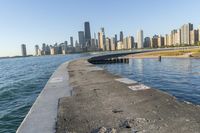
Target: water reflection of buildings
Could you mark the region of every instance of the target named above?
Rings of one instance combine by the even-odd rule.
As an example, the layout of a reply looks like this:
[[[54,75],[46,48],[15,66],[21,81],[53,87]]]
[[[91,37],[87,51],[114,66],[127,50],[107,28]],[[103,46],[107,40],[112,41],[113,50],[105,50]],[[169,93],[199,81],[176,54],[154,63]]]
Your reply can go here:
[[[181,70],[180,68],[179,72],[188,76],[188,77],[193,75],[197,69],[198,73],[199,71],[198,67],[196,70],[195,67],[198,66],[199,66],[200,69],[199,62],[196,62],[195,59],[186,58],[188,59],[186,59],[181,59],[183,60],[179,59],[178,59],[180,63],[180,66],[177,66],[177,70],[181,65]]]
[[[124,69],[125,65],[124,67],[124,64],[119,64],[115,65],[118,66],[116,68],[118,72],[119,70],[119,73],[123,73],[128,69]]]
[[[186,73],[191,73],[192,71],[192,66],[193,64],[191,59],[182,59],[185,61],[182,62],[182,66],[181,67],[184,71]]]
[[[144,70],[144,59],[129,59],[129,68],[131,69],[135,69],[133,70],[137,71],[137,73],[143,74]]]
[[[134,67],[136,68],[134,68],[139,74],[143,74],[144,68],[144,59],[134,59],[133,64],[134,62]]]

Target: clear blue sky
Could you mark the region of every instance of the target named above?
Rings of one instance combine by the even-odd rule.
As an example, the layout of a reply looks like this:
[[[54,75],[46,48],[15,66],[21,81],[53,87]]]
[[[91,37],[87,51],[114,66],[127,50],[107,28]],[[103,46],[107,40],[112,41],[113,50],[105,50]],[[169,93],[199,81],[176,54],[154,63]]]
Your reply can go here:
[[[74,36],[77,40],[77,31],[83,30],[83,21],[90,21],[91,31],[94,32],[98,32],[101,27],[105,27],[106,35],[113,36],[116,32],[118,35],[120,30],[124,31],[124,35],[135,35],[138,29],[143,29],[145,36],[151,36],[155,34],[164,34],[168,33],[175,28],[179,28],[182,24],[190,22],[193,23],[196,28],[200,25],[200,0],[0,0],[0,56],[7,56],[20,55],[20,45],[23,43],[27,44],[27,49],[29,54],[34,54],[34,45],[40,45],[44,42],[48,44],[59,43],[69,39],[70,36]]]

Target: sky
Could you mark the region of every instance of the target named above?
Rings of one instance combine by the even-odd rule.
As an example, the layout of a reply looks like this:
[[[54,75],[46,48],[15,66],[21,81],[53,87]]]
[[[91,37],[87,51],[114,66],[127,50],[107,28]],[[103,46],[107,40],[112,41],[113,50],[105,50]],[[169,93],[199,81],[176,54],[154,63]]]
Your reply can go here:
[[[69,41],[69,37],[73,35],[74,40],[78,39],[78,31],[84,30],[84,21],[90,21],[91,34],[99,32],[101,27],[105,27],[106,36],[112,37],[115,33],[119,35],[119,31],[123,31],[125,36],[131,35],[135,37],[137,31],[143,28],[144,36],[152,36],[155,34],[164,34],[168,33],[173,29],[179,28],[184,24],[189,22],[193,23],[196,29],[200,24],[200,0],[0,0],[0,56],[12,56],[21,54],[21,44],[26,44],[28,54],[34,54],[34,47],[36,44],[41,46],[42,43],[46,43],[51,45],[55,43],[60,43],[65,41]]]

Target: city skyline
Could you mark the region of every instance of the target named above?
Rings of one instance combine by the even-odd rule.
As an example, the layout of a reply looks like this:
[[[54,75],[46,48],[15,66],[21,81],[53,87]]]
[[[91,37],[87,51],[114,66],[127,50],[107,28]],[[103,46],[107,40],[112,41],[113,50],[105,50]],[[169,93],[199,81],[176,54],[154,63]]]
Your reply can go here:
[[[34,55],[38,56],[43,55],[50,55],[63,54],[84,52],[101,51],[106,51],[125,50],[145,48],[158,48],[174,46],[179,46],[199,44],[200,42],[200,24],[198,27],[194,27],[193,23],[188,23],[184,24],[180,27],[175,29],[172,29],[170,32],[163,35],[161,34],[153,34],[153,36],[144,36],[144,33],[142,29],[141,29],[137,31],[135,36],[131,35],[124,36],[124,35],[123,31],[119,31],[119,35],[117,35],[117,33],[112,36],[106,36],[105,29],[106,28],[102,27],[101,26],[100,31],[98,31],[94,32],[94,36],[91,36],[90,23],[91,22],[88,21],[84,22],[83,30],[78,31],[77,41],[76,39],[75,41],[73,36],[70,36],[69,41],[67,40],[63,42],[59,43],[50,44],[42,43],[42,49],[39,48],[39,45],[35,45],[35,54],[26,54],[29,55]],[[96,32],[98,33],[98,38],[96,38]],[[21,55],[22,56],[24,56],[23,51]],[[47,52],[46,49],[50,49]],[[25,45],[26,48],[26,44],[21,44]]]
[[[35,47],[35,56],[48,55],[66,54],[73,53],[89,52],[100,51],[108,51],[125,50],[129,50],[145,48],[159,48],[172,47],[189,46],[196,45],[200,46],[200,27],[197,28],[193,27],[192,23],[183,24],[180,28],[172,29],[170,33],[166,33],[165,35],[161,35],[155,34],[152,37],[148,36],[145,37],[142,29],[138,30],[135,39],[133,35],[125,36],[123,35],[123,31],[119,31],[119,40],[116,33],[113,37],[107,36],[104,27],[101,27],[99,32],[98,33],[98,38],[96,38],[96,34],[95,32],[93,37],[92,39],[90,28],[90,23],[91,22],[87,21],[85,22],[84,23],[84,31],[78,31],[78,40],[76,40],[74,45],[73,37],[71,35],[70,38],[70,42],[66,41],[58,44],[58,43],[51,45],[44,43],[42,45],[41,50],[37,44]],[[20,55],[25,56],[24,52],[23,51],[27,48],[22,48],[22,54]]]
[[[34,54],[34,48],[36,44],[40,45],[44,42],[48,44],[60,43],[66,41],[70,42],[69,37],[74,36],[74,45],[76,40],[78,41],[78,37],[77,32],[84,29],[82,29],[83,22],[90,21],[91,35],[93,37],[94,32],[98,32],[101,26],[105,28],[106,36],[112,37],[117,34],[119,40],[119,32],[123,30],[123,36],[133,35],[136,40],[136,33],[141,28],[144,32],[144,37],[151,36],[155,34],[164,35],[171,32],[172,29],[177,29],[185,23],[193,23],[195,28],[199,27],[200,23],[200,19],[199,15],[200,9],[197,7],[200,3],[198,0],[189,1],[185,0],[179,1],[175,1],[170,0],[166,2],[161,0],[148,2],[147,0],[137,1],[134,2],[129,0],[122,5],[122,1],[108,2],[106,3],[103,11],[97,8],[101,2],[95,1],[87,1],[81,2],[80,0],[75,2],[71,1],[45,1],[41,2],[36,0],[27,2],[23,0],[19,1],[20,2],[3,1],[0,7],[1,8],[0,17],[1,15],[0,30],[1,35],[0,44],[1,48],[0,52],[0,56],[8,56],[21,55],[20,48],[20,44],[27,44],[27,54]],[[83,5],[89,8],[82,8]],[[188,11],[184,11],[187,6]],[[85,3],[89,2],[89,4]]]

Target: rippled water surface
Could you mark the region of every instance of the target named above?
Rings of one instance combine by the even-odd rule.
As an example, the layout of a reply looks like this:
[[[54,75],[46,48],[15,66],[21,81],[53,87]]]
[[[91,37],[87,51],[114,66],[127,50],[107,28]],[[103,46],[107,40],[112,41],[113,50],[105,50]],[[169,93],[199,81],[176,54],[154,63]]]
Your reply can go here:
[[[99,65],[99,66],[104,68],[114,74],[121,75],[137,81],[144,84],[163,91],[167,92],[176,97],[180,100],[185,101],[191,102],[195,104],[199,104],[200,106],[200,59],[181,59],[175,58],[171,59],[169,58],[165,58],[160,62],[156,59],[130,59],[130,60],[129,64],[117,64]]]
[[[57,67],[64,62],[82,56],[88,56],[86,55],[73,54],[75,55],[59,56],[52,56],[36,57],[22,58],[8,59],[4,59],[0,60],[0,133],[14,133],[26,115],[32,105],[50,77]]]

